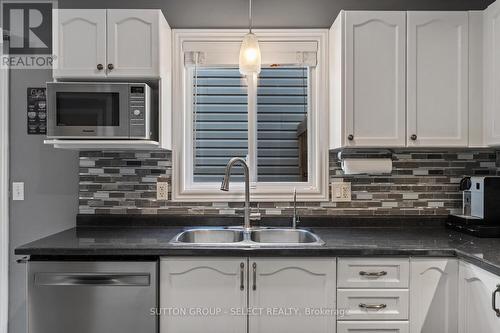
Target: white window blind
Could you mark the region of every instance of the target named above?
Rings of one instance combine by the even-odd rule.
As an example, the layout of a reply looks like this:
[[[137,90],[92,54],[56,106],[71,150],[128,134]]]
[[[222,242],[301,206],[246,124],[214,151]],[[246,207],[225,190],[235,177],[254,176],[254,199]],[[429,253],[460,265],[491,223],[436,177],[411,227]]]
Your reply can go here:
[[[301,158],[303,154],[307,154],[307,127],[308,105],[308,69],[304,67],[280,67],[276,68],[266,68],[260,73],[257,88],[257,181],[262,182],[296,182],[307,181],[307,158]]]
[[[257,132],[255,144],[257,148],[257,180],[261,182],[296,182],[307,181],[307,154],[308,78],[308,67],[268,67],[263,69],[258,79],[256,95],[257,105]],[[244,157],[248,154],[248,92],[246,79],[241,76],[237,68],[203,67],[196,66],[192,73],[194,101],[193,110],[194,182],[218,182],[222,180],[225,166],[231,157],[237,156]],[[235,168],[233,178],[237,181],[242,181],[242,168]]]
[[[230,158],[238,156],[245,158],[248,152],[248,110],[247,106],[248,102],[246,79],[242,77],[237,68],[200,68],[196,67],[193,73],[194,96],[193,115],[194,170],[193,182],[221,182],[224,172],[224,168]],[[235,181],[242,181],[242,168],[235,168],[232,176]]]

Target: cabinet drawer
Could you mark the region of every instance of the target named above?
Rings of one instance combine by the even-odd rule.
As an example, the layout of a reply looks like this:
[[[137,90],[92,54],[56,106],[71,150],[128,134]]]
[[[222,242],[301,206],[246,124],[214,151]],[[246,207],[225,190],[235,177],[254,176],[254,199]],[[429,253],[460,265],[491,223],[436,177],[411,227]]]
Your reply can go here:
[[[345,309],[346,313],[342,320],[408,320],[408,315],[409,299],[408,290],[398,289],[365,289],[363,290],[338,290],[337,295],[337,305],[339,309]]]
[[[409,333],[409,327],[408,322],[401,322],[379,321],[366,321],[364,322],[338,322],[337,333],[372,333],[370,332],[379,333]]]
[[[408,288],[409,280],[409,258],[374,258],[370,259],[358,258],[340,258],[338,261],[338,288]]]

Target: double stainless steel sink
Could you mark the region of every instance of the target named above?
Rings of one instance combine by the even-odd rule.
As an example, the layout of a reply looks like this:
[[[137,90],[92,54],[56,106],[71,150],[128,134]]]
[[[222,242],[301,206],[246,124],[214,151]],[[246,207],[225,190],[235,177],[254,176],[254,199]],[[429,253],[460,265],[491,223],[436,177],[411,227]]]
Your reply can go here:
[[[219,228],[194,228],[183,231],[173,238],[170,243],[176,246],[204,246],[227,247],[302,247],[321,246],[325,244],[319,237],[310,231],[304,229],[282,228],[253,228],[248,230],[238,227],[223,227]]]

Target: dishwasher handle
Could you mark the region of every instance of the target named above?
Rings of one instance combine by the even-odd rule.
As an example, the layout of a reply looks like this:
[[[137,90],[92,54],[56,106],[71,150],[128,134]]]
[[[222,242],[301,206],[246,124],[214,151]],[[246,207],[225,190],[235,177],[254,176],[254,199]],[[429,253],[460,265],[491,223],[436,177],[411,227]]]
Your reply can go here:
[[[35,273],[34,279],[35,285],[46,286],[127,286],[149,286],[151,278],[149,273],[43,273]]]

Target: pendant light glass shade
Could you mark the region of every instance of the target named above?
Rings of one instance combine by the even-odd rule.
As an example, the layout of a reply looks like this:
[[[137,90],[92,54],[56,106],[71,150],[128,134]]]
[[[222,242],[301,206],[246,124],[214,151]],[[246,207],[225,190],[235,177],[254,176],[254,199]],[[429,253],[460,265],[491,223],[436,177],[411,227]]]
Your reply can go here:
[[[244,36],[240,49],[239,62],[239,70],[242,75],[255,75],[261,73],[261,56],[259,44],[256,35],[252,33],[252,0],[249,0],[249,33]]]
[[[242,75],[259,74],[261,71],[261,56],[259,44],[256,35],[250,32],[251,33],[246,34],[242,42],[240,50],[239,61],[239,70]]]

